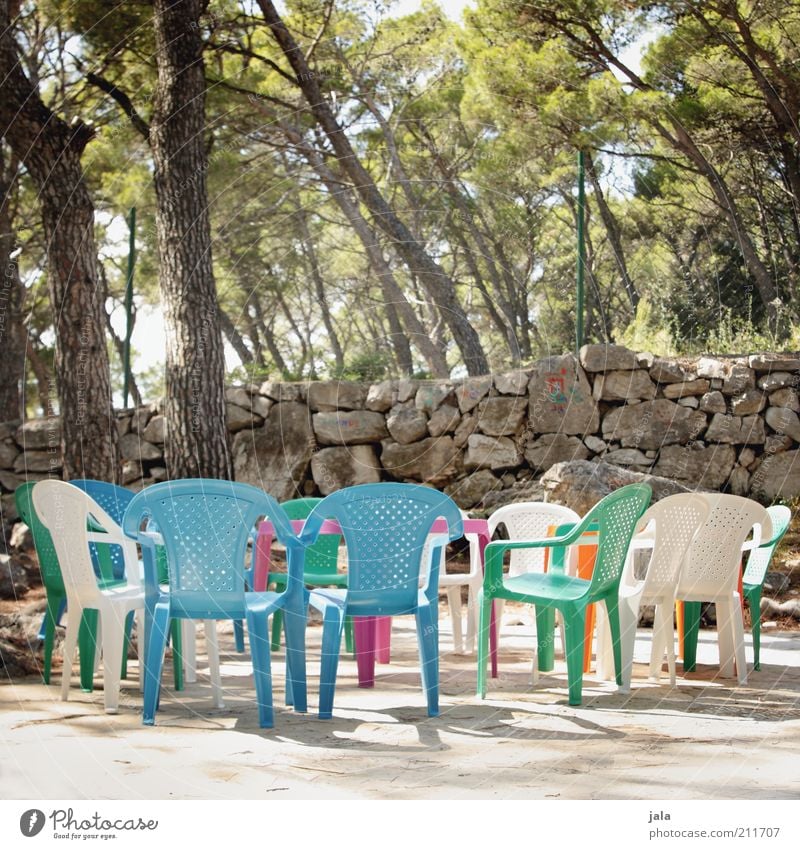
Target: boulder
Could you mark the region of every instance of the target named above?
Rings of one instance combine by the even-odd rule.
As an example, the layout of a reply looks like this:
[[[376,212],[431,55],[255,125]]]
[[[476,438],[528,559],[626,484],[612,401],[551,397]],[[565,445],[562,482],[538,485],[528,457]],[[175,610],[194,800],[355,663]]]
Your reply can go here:
[[[469,436],[467,443],[467,450],[464,460],[465,467],[469,470],[488,468],[493,470],[515,468],[521,464],[523,457],[521,450],[513,440],[505,436],[497,437],[491,437],[475,433]]]
[[[461,417],[459,409],[455,406],[448,404],[444,404],[433,413],[427,424],[428,431],[431,436],[437,437],[449,432],[454,432],[460,423]]]
[[[319,442],[323,444],[353,444],[378,442],[388,435],[385,418],[382,414],[370,411],[352,411],[348,412],[321,412],[313,415],[313,428]]]
[[[591,387],[584,371],[571,353],[563,356],[546,358],[538,363],[529,385],[529,430],[533,433],[550,433],[583,434],[597,432],[599,425],[599,416],[596,404],[591,395]],[[593,348],[606,346],[583,346]]]
[[[732,472],[736,459],[735,449],[729,444],[704,446],[700,442],[685,446],[672,445],[663,447],[659,454],[658,461],[653,467],[654,474],[686,483],[703,489],[718,490],[723,487]]]
[[[246,428],[249,429],[260,426],[264,422],[261,417],[253,415],[250,409],[243,408],[231,403],[226,403],[226,425],[229,432],[235,433]]]
[[[725,413],[727,409],[725,398],[721,392],[717,390],[713,390],[703,395],[700,400],[698,409],[703,412],[714,413]]]
[[[623,486],[633,483],[647,483],[653,490],[651,504],[669,495],[690,491],[685,486],[674,481],[654,475],[641,473],[602,462],[578,460],[556,464],[543,475],[540,482],[545,492],[548,501],[566,505],[582,515],[586,513],[607,494]]]
[[[800,358],[778,354],[756,354],[749,357],[748,362],[750,368],[760,372],[783,371],[796,371],[800,370]]]
[[[14,464],[14,471],[19,474],[26,474],[30,472],[54,473],[62,468],[62,459],[59,451],[33,451],[29,450],[18,455]]]
[[[657,399],[632,406],[625,406],[612,409],[604,418],[602,424],[603,438],[607,441],[611,440],[620,442],[622,446],[656,450],[665,445],[679,443],[684,444],[698,437],[706,425],[706,414],[679,405],[667,399]]]
[[[355,485],[381,482],[381,468],[374,447],[370,445],[354,445],[349,447],[331,447],[322,449],[315,453],[311,460],[311,470],[314,481],[323,496],[340,489]]]
[[[492,387],[493,379],[491,375],[468,378],[458,385],[455,390],[456,398],[459,408],[462,413],[468,412],[478,405],[478,404],[487,394]]]
[[[750,475],[746,468],[736,465],[730,475],[728,485],[732,494],[744,497],[747,495],[750,485]]]
[[[695,379],[695,380],[679,383],[670,384],[663,387],[663,391],[664,397],[672,400],[687,396],[702,396],[709,390],[710,384],[707,379]]]
[[[763,419],[756,415],[741,417],[716,413],[713,417],[705,435],[705,441],[710,442],[716,442],[734,444],[763,444],[765,439],[765,432]]]
[[[775,431],[780,434],[784,434],[789,436],[796,441],[800,442],[800,420],[797,413],[788,408],[770,406],[765,415],[767,424]]]
[[[397,388],[397,403],[404,403],[414,398],[418,388],[418,382],[409,378],[403,378],[398,381]]]
[[[781,407],[789,409],[795,412],[800,412],[800,398],[798,398],[798,391],[794,388],[786,387],[772,392],[769,396],[769,405],[774,406]]]
[[[546,469],[557,463],[570,460],[582,460],[588,458],[590,452],[579,437],[560,434],[544,434],[534,441],[527,444],[524,451],[525,458],[532,467],[541,470]]]
[[[410,478],[438,486],[451,481],[462,471],[462,467],[458,450],[449,436],[429,438],[416,443],[405,445],[387,441],[382,444],[381,465],[394,477],[401,479]]]
[[[593,397],[598,400],[652,399],[656,393],[656,386],[650,378],[647,371],[640,369],[633,370],[616,370],[598,374],[595,378],[593,388]]]
[[[523,395],[526,393],[528,384],[531,376],[531,372],[518,369],[494,376],[494,384],[496,389],[500,394],[511,395]]]
[[[790,499],[800,495],[800,451],[794,450],[765,456],[760,466],[751,479],[750,490],[751,494],[759,499],[769,503],[778,498]]]
[[[387,412],[393,406],[396,393],[396,385],[391,379],[370,385],[365,402],[365,408],[370,411],[379,412]]]
[[[580,364],[588,372],[602,372],[621,369],[626,370],[638,369],[639,366],[636,353],[623,346],[608,344],[589,344],[583,346],[579,352]]]
[[[166,426],[165,416],[159,414],[152,417],[145,428],[142,435],[147,442],[163,444],[165,440]]]
[[[528,404],[524,397],[512,396],[494,396],[481,401],[477,409],[478,428],[485,434],[492,436],[515,434],[518,430],[525,416]]]
[[[591,435],[587,435],[583,441],[586,446],[592,453],[599,454],[607,449],[607,443],[598,437]]]
[[[249,409],[251,404],[251,393],[242,387],[227,387],[224,393],[225,401],[237,405],[246,409]]]
[[[28,583],[27,572],[19,562],[7,554],[0,554],[0,599],[13,599],[22,597],[28,593],[30,588]]]
[[[603,458],[604,462],[621,466],[646,466],[648,467],[652,465],[652,459],[648,458],[643,452],[635,448],[621,448],[606,453]]]
[[[323,409],[334,408],[349,410],[360,409],[364,406],[367,390],[362,384],[333,380],[331,381],[316,381],[309,384],[307,391],[307,403],[312,411],[319,411]]]
[[[746,363],[736,362],[730,363],[730,371],[727,377],[723,381],[721,389],[723,394],[732,395],[737,395],[755,387],[755,374],[753,370],[747,367]]]
[[[267,381],[262,383],[259,389],[259,393],[277,402],[299,402],[305,400],[305,384],[299,383],[287,383],[276,381]]]
[[[254,415],[260,417],[262,420],[266,418],[274,402],[267,398],[258,394],[252,394],[250,397],[250,409]]]
[[[5,440],[0,443],[0,468],[7,469],[13,468],[15,459],[16,459],[20,452],[18,447],[12,440]]]
[[[38,450],[61,446],[61,431],[60,418],[55,416],[38,419],[34,419],[27,421],[18,427],[15,436],[17,444],[26,450]]]
[[[696,372],[698,377],[702,378],[723,380],[729,376],[731,368],[731,364],[713,357],[701,357],[696,364]]]
[[[417,409],[425,412],[430,416],[453,392],[453,386],[448,382],[440,383],[422,383],[419,387],[415,396],[414,404]]]
[[[455,431],[453,438],[456,447],[462,448],[467,442],[470,435],[476,431],[478,424],[477,418],[472,415],[468,414],[463,416]]]
[[[307,474],[314,448],[314,438],[308,407],[296,402],[280,402],[273,406],[263,427],[252,431],[241,431],[234,436],[232,450],[235,479],[264,489],[280,502],[301,496],[303,482]]]
[[[734,416],[739,416],[748,415],[760,412],[767,406],[767,396],[762,392],[755,389],[748,389],[742,394],[736,395],[731,398],[731,410]]]
[[[487,494],[501,489],[502,483],[490,470],[482,469],[446,487],[444,491],[454,500],[459,507],[465,510],[481,505]]]
[[[132,432],[120,438],[120,452],[123,460],[152,461],[162,459],[162,450],[139,436],[137,432]]]
[[[765,391],[770,392],[783,387],[797,385],[796,376],[784,371],[777,371],[761,376],[758,381],[758,386]]]
[[[406,444],[416,442],[428,435],[428,420],[425,413],[412,407],[398,406],[393,408],[386,420],[386,425],[391,436],[397,443]]]
[[[649,371],[650,377],[658,383],[667,384],[688,382],[692,381],[697,377],[696,372],[690,370],[675,360],[660,358],[655,358],[652,366]]]

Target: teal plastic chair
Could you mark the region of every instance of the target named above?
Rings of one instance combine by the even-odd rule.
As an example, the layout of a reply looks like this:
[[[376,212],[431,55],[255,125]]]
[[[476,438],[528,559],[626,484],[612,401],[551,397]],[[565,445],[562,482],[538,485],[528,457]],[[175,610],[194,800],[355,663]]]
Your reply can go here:
[[[314,544],[305,549],[304,581],[307,587],[347,587],[347,574],[338,572],[338,555],[341,538],[341,534],[320,534]],[[305,520],[322,498],[309,497],[282,502],[281,507],[290,520]],[[283,619],[281,611],[277,611],[273,617],[271,649],[275,651],[279,650]],[[346,651],[350,653],[354,652],[352,617],[347,617],[345,621],[345,641]],[[274,584],[277,590],[282,591],[286,585],[286,574],[271,572],[268,578],[268,584]]]
[[[306,710],[305,645],[306,593],[303,583],[303,548],[277,502],[263,491],[249,485],[220,480],[194,479],[167,482],[150,486],[136,495],[126,510],[123,523],[125,533],[139,542],[144,554],[146,623],[143,724],[153,726],[159,698],[161,676],[169,619],[246,620],[254,672],[260,727],[272,727],[274,719],[269,644],[268,617],[281,608],[286,612],[287,666],[286,702],[302,713]],[[279,540],[287,547],[288,585],[283,593],[246,591],[245,558],[250,533],[262,517],[271,520]],[[156,525],[169,562],[169,592],[162,591],[157,574],[156,540],[145,524],[146,520]]]
[[[426,583],[420,588],[420,574],[423,550],[434,523],[439,517],[446,520],[449,533],[435,536],[438,547],[463,535],[463,521],[458,507],[448,496],[424,486],[399,483],[379,483],[350,487],[328,495],[310,512],[299,540],[306,546],[314,545],[326,518],[338,521],[347,547],[348,567],[346,588],[320,588],[310,590],[309,603],[323,614],[322,654],[320,680],[319,717],[331,719],[342,633],[346,616],[355,616],[357,658],[374,665],[374,634],[375,616],[415,615],[416,620],[423,688],[427,698],[428,716],[439,714],[438,586],[439,557],[432,555]],[[372,645],[362,645],[359,640],[358,624],[371,626]]]
[[[491,602],[498,598],[535,605],[540,659],[545,655],[543,650],[552,639],[555,611],[559,610],[563,619],[570,705],[581,705],[586,611],[587,605],[601,601],[605,603],[611,628],[616,680],[622,686],[618,589],[631,537],[651,498],[651,488],[645,484],[634,484],[615,491],[604,498],[579,522],[565,534],[540,540],[491,542],[485,549],[484,582],[480,598],[480,617],[477,694],[485,699],[487,682],[486,667],[488,657]],[[569,576],[560,572],[530,573],[509,577],[503,576],[503,558],[507,551],[523,548],[562,548],[575,543],[592,524],[597,525],[598,545],[595,565],[591,581]]]

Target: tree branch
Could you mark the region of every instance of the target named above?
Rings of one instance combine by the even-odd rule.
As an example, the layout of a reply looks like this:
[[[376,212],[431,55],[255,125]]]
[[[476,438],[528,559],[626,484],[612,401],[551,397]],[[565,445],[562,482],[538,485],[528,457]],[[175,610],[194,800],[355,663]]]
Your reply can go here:
[[[145,140],[149,142],[150,132],[149,124],[140,116],[127,94],[120,89],[117,85],[92,72],[88,72],[86,78],[89,83],[109,95],[129,118],[133,126]]]

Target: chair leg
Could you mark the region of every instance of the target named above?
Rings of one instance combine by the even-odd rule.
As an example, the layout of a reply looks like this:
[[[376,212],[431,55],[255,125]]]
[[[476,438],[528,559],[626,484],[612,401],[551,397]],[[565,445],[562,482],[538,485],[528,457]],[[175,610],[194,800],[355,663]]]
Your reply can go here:
[[[119,694],[123,652],[126,641],[125,631],[127,615],[120,621],[118,617],[119,611],[112,608],[106,608],[102,617],[102,633],[104,705],[106,713],[113,714],[118,713]]]
[[[345,618],[344,632],[345,636],[345,649],[348,654],[355,656],[355,646],[353,628],[353,619],[350,615]]]
[[[169,610],[167,605],[156,605],[149,637],[145,646],[145,657],[144,674],[145,682],[143,702],[143,725],[154,725],[159,696],[161,675],[169,627]]]
[[[376,618],[375,631],[375,655],[377,663],[388,664],[391,662],[391,647],[392,617],[381,616]]]
[[[438,627],[438,605],[424,604],[418,607],[416,617],[422,684],[427,700],[428,716],[434,717],[439,715],[439,650]]]
[[[43,674],[43,682],[49,685],[52,662],[52,653],[54,644],[55,636],[56,623],[63,597],[55,594],[47,593],[47,605],[42,624],[44,645]]]
[[[206,649],[209,662],[210,677],[212,689],[213,704],[215,708],[221,709],[225,707],[222,694],[219,654],[218,638],[215,620],[204,620],[204,632],[206,644]]]
[[[607,608],[603,605],[597,605],[596,628],[597,647],[596,654],[596,676],[599,680],[606,681],[616,680],[616,670],[613,649],[613,640]]]
[[[85,692],[93,692],[93,680],[99,647],[98,628],[98,614],[96,610],[83,610],[78,638],[80,666],[80,681],[81,689]]]
[[[137,639],[136,643],[137,647],[137,654],[139,670],[139,689],[143,694],[144,686],[144,674],[145,646],[146,642],[145,637],[145,612],[144,608],[138,608],[134,613],[136,628]]]
[[[271,728],[274,724],[274,716],[268,622],[267,616],[247,610],[247,627],[254,672],[254,679],[258,706],[259,724],[260,728]]]
[[[543,672],[553,671],[554,665],[554,636],[555,614],[554,608],[537,606],[535,610],[537,639],[537,651],[539,659],[539,670]]]
[[[479,618],[477,656],[477,696],[482,699],[486,697],[487,685],[487,663],[489,652],[489,634],[492,615],[492,599],[485,596],[483,588],[481,588],[478,597]]]
[[[605,598],[605,608],[608,630],[610,630],[611,645],[610,646],[613,657],[613,661],[615,680],[617,686],[621,686],[623,682],[622,672],[621,632],[620,613],[620,609],[618,597],[616,594]]]
[[[477,579],[470,582],[468,586],[467,619],[467,624],[465,650],[468,653],[475,653],[476,649],[476,641],[478,625],[478,597],[481,587],[481,580],[479,576]]]
[[[747,678],[746,665],[744,659],[744,642],[740,603],[738,593],[730,599],[717,600],[716,604],[718,639],[720,659],[720,676],[725,677],[734,677],[734,662],[736,665],[736,673],[739,683],[746,683]]]
[[[754,657],[754,663],[753,670],[760,671],[760,604],[762,592],[761,586],[757,585],[753,585],[744,589],[744,593],[749,607],[751,619],[751,628]]]
[[[181,622],[181,626],[183,649],[184,675],[185,683],[196,683],[196,625],[194,620],[184,619],[179,622]]]
[[[743,615],[740,596],[736,593],[732,601],[733,608],[732,613],[732,628],[734,644],[734,654],[736,662],[737,679],[739,684],[743,685],[747,683],[747,672],[745,652]]]
[[[684,632],[683,641],[683,668],[684,672],[694,671],[696,668],[696,654],[699,632],[701,613],[701,602],[684,602],[683,607]]]
[[[563,609],[565,630],[569,696],[569,704],[575,706],[580,705],[582,698],[582,688],[585,630],[585,608],[578,608],[571,606]]]
[[[355,616],[354,621],[354,632],[356,648],[359,687],[367,688],[374,686],[375,651],[376,633],[376,616]]]
[[[183,647],[181,620],[177,619],[172,619],[170,625],[170,634],[173,652],[173,673],[175,690],[179,692],[184,690],[184,670]]]
[[[462,606],[461,599],[461,590],[460,586],[454,586],[447,589],[448,604],[451,618],[453,637],[454,652],[458,654],[464,654],[464,645],[462,624],[461,611]]]
[[[291,609],[287,606],[284,613],[284,626],[286,642],[286,705],[294,707],[295,711],[302,713],[307,711],[306,645],[307,607],[305,601],[300,609]]]
[[[627,596],[622,599],[619,605],[620,633],[620,640],[622,675],[622,682],[620,686],[620,692],[629,693],[631,689],[632,667],[641,596],[638,592],[636,595]]]
[[[272,614],[271,645],[271,651],[277,652],[280,648],[281,633],[283,629],[283,611],[279,609]]]
[[[68,621],[63,650],[62,682],[61,683],[61,697],[62,701],[68,700],[71,674],[75,651],[78,640],[78,634],[80,626],[81,616],[82,611],[76,610],[73,616],[77,617],[77,621]]]
[[[244,639],[243,624],[242,620],[234,620],[233,624],[235,649],[237,653],[243,653],[245,649],[244,646]]]
[[[340,652],[343,621],[342,610],[333,604],[325,608],[323,623],[320,677],[319,714],[320,719],[332,719],[332,713]],[[361,618],[355,618],[357,645],[358,647],[358,632]]]
[[[135,611],[130,611],[126,617],[124,631],[124,641],[121,664],[121,680],[125,680],[127,677],[127,668],[128,652],[131,640],[131,637],[135,614]]]

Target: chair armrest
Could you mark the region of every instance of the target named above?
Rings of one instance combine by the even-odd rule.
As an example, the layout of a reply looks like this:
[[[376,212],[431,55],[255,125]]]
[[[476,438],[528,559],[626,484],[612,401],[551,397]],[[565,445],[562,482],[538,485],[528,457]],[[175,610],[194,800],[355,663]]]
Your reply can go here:
[[[583,528],[576,534],[573,529],[565,535],[525,541],[513,541],[501,540],[490,542],[486,547],[484,553],[484,590],[489,591],[499,588],[503,582],[503,557],[506,551],[518,549],[528,549],[558,547],[564,547],[572,543],[583,534]]]

